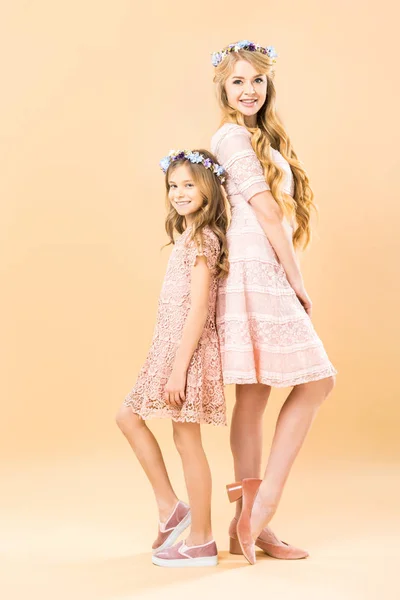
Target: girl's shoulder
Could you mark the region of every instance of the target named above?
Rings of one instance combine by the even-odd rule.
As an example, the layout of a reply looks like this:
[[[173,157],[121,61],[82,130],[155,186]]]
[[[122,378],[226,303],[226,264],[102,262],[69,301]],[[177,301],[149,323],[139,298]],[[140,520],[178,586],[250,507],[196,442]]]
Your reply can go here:
[[[198,249],[202,247],[209,246],[216,248],[219,248],[220,244],[219,240],[217,236],[213,230],[207,225],[198,232],[194,238],[190,235],[187,245],[195,245]]]
[[[190,257],[190,264],[193,265],[195,261],[195,256],[205,256],[209,267],[212,271],[215,267],[220,253],[220,243],[219,239],[215,233],[210,227],[206,225],[196,234],[194,239],[191,235],[186,243],[186,250]]]
[[[205,256],[209,270],[214,273],[218,262],[220,251],[220,242],[217,236],[209,226],[205,226],[196,238],[196,256]]]
[[[220,145],[223,140],[230,138],[234,136],[237,137],[237,136],[244,137],[250,140],[251,135],[247,128],[243,126],[233,123],[224,123],[216,132],[212,137],[211,142],[211,151],[216,154]]]
[[[218,238],[216,234],[210,227],[206,225],[202,230],[201,235],[202,238],[205,242],[213,245],[219,247],[220,243]]]
[[[201,230],[193,239],[191,229],[186,229],[179,239],[187,249],[195,246],[198,248],[205,245],[207,246],[211,245],[219,248],[220,244],[219,238],[209,225],[205,225]]]

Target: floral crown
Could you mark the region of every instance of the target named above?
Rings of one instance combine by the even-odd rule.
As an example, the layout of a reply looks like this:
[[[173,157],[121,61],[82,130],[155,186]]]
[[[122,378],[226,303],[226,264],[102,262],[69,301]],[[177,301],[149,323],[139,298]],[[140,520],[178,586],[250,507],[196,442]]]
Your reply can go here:
[[[214,67],[217,67],[224,59],[228,55],[233,52],[237,52],[241,50],[245,50],[255,52],[259,52],[267,56],[273,60],[273,62],[276,62],[277,54],[274,47],[270,46],[264,47],[260,45],[247,40],[243,40],[229,45],[220,51],[212,53],[212,63]]]
[[[171,163],[180,160],[188,160],[194,164],[202,164],[206,169],[210,169],[219,179],[221,184],[225,182],[225,169],[217,163],[197,151],[185,150],[171,150],[168,155],[161,160],[159,164],[163,172],[166,173]]]

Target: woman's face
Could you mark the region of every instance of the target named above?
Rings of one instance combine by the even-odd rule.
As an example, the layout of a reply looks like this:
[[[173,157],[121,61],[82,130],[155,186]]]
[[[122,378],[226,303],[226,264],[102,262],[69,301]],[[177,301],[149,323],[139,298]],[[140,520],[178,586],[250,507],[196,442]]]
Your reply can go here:
[[[244,60],[239,60],[234,65],[233,71],[229,76],[225,84],[225,89],[229,105],[244,115],[246,124],[253,127],[256,123],[256,115],[266,101],[267,93],[267,78],[265,74],[258,73],[250,63]]]

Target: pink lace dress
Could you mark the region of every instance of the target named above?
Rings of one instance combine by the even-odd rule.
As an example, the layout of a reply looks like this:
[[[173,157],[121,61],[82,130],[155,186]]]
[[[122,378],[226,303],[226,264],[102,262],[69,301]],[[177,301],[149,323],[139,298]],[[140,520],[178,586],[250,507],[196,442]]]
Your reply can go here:
[[[286,274],[255,215],[249,201],[255,194],[268,190],[262,167],[251,145],[251,136],[247,129],[235,124],[225,124],[217,131],[212,140],[212,151],[227,171],[227,191],[232,210],[232,220],[228,235],[230,275],[220,283],[217,304],[217,326],[220,343],[224,380],[225,384],[246,384],[259,382],[276,387],[286,387],[325,378],[336,373],[308,316],[286,278]],[[290,166],[278,151],[272,149],[273,159],[284,171],[284,191],[293,196],[294,183]]]
[[[175,244],[170,257],[159,300],[157,319],[151,346],[146,361],[139,374],[135,386],[125,399],[124,404],[131,407],[134,412],[144,419],[156,417],[163,418],[170,418],[175,421],[226,425],[225,403],[219,345],[215,321],[217,289],[216,266],[219,253],[219,242],[216,236],[208,227],[202,231],[202,243],[200,248],[194,241],[189,241],[189,228],[185,231]],[[164,400],[164,389],[171,373],[176,352],[182,336],[183,329],[190,307],[191,270],[198,255],[205,255],[211,274],[211,280],[206,324],[190,363],[187,374],[186,399],[180,409],[167,405]]]

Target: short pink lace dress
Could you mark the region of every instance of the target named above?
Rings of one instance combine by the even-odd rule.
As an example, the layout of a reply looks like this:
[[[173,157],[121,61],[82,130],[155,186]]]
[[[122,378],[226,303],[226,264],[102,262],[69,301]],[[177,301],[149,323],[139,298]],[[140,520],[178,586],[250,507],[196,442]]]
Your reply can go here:
[[[227,191],[232,210],[232,222],[227,234],[229,253],[230,273],[220,284],[217,303],[217,326],[220,343],[224,380],[225,384],[247,384],[259,382],[276,387],[286,387],[325,378],[336,373],[308,316],[286,278],[286,274],[266,236],[249,202],[254,195],[270,189],[265,179],[263,169],[251,145],[251,135],[246,128],[235,124],[224,124],[212,138],[212,151],[227,171]],[[284,192],[293,196],[294,182],[290,166],[278,151],[272,150],[273,159],[284,172]]]
[[[133,389],[124,400],[124,404],[131,407],[133,411],[145,420],[153,417],[168,418],[180,422],[189,422],[219,425],[226,425],[226,415],[221,362],[215,321],[216,302],[218,283],[216,275],[216,266],[220,248],[218,239],[212,230],[207,227],[202,230],[202,238],[200,246],[190,238],[190,228],[186,230],[175,243],[169,261],[159,300],[157,319],[150,350]],[[184,325],[190,308],[191,298],[190,292],[192,267],[199,255],[205,255],[211,275],[207,320],[202,334],[191,360],[187,374],[186,397],[182,407],[178,408],[167,405],[164,400],[164,389],[171,373],[176,352],[181,339]]]

